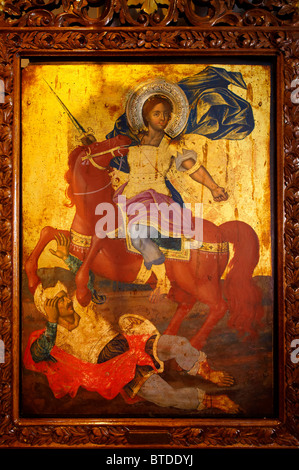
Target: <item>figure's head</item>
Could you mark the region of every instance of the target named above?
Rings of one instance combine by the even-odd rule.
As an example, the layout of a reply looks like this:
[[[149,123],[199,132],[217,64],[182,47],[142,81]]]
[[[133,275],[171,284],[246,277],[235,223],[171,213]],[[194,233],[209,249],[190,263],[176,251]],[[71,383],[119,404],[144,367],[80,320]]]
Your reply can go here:
[[[66,287],[59,280],[54,287],[44,288],[41,283],[37,286],[34,296],[34,301],[37,308],[44,316],[46,316],[45,305],[46,301],[50,299],[58,299],[57,304],[58,313],[62,318],[70,315],[74,313],[73,303],[71,299],[67,293]]]
[[[72,299],[68,293],[66,288],[59,280],[54,287],[44,288],[41,283],[37,286],[34,296],[34,301],[37,308],[47,319],[49,321],[54,321],[54,319],[49,320],[50,311],[54,308],[56,310],[54,313],[55,322],[70,331],[77,327],[79,323],[80,317],[74,308]]]
[[[56,296],[57,300],[58,299],[57,303],[57,307],[59,315],[61,318],[68,317],[73,314],[75,313],[72,300],[71,299],[68,295],[66,291],[62,290]]]
[[[162,95],[153,95],[145,101],[142,110],[142,115],[144,123],[146,127],[151,126],[155,130],[159,131],[164,130],[167,126],[171,118],[171,114],[173,111],[173,107],[171,101]]]
[[[174,138],[181,134],[187,123],[189,115],[189,102],[182,88],[177,84],[160,77],[159,78],[151,79],[146,82],[140,83],[129,94],[126,104],[126,116],[127,122],[134,135],[139,132],[143,133],[144,128],[148,126],[150,114],[155,106],[163,104],[165,108],[163,110],[167,124],[163,124],[164,130],[170,138]]]

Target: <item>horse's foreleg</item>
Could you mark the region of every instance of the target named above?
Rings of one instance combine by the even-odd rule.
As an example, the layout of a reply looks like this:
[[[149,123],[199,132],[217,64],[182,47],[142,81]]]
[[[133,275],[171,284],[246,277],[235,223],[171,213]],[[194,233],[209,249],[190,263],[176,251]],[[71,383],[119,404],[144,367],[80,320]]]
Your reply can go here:
[[[39,277],[37,274],[38,264],[38,260],[41,254],[49,242],[51,242],[59,233],[63,233],[69,237],[69,231],[59,230],[50,226],[45,226],[41,231],[39,240],[37,244],[28,258],[25,263],[25,271],[27,275],[28,281],[28,286],[31,293],[34,294],[37,285],[41,282]]]
[[[76,283],[76,296],[78,301],[82,306],[86,306],[91,300],[92,295],[88,287],[89,275],[90,269],[95,257],[100,249],[101,244],[102,240],[95,235],[92,238],[91,245],[84,260],[83,261],[76,275],[75,281]]]

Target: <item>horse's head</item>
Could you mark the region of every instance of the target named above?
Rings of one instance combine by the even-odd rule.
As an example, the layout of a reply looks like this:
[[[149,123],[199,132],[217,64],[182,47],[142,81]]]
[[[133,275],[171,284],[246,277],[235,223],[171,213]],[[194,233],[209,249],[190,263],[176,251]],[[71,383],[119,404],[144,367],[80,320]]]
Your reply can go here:
[[[111,193],[112,188],[109,173],[110,167],[110,163],[113,157],[126,156],[131,140],[126,136],[119,135],[115,137],[101,142],[95,142],[89,145],[77,147],[69,156],[69,168],[65,176],[66,180],[68,184],[67,195],[70,200],[70,206],[77,205],[79,197],[96,202],[106,197],[107,190]]]

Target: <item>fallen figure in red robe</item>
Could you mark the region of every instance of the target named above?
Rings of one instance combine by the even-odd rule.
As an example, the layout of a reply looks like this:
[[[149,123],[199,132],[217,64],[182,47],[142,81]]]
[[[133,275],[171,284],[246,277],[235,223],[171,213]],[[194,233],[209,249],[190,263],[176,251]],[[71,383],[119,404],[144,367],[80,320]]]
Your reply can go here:
[[[53,287],[44,289],[41,283],[37,286],[34,295],[35,305],[47,320],[45,329],[33,332],[30,337],[24,355],[24,364],[27,369],[44,374],[55,397],[60,398],[68,394],[74,398],[80,386],[90,391],[95,391],[110,401],[120,393],[129,404],[141,400],[146,400],[162,407],[173,407],[186,410],[202,410],[208,408],[215,408],[227,413],[239,413],[239,407],[226,394],[212,395],[199,388],[189,387],[174,388],[161,377],[164,367],[164,360],[175,359],[180,370],[193,376],[197,375],[216,384],[220,387],[229,387],[234,383],[234,379],[228,373],[211,369],[207,361],[206,354],[195,349],[186,338],[168,335],[161,335],[150,321],[140,315],[127,314],[120,317],[118,327],[114,327],[96,311],[97,306],[91,302],[87,307],[83,307],[67,293],[67,289],[60,281]]]

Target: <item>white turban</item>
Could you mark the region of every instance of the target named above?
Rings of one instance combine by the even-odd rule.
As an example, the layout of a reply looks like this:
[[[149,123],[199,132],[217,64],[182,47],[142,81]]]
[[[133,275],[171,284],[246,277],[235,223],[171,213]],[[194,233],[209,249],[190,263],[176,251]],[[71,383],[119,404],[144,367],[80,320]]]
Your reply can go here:
[[[34,302],[39,312],[46,316],[46,312],[44,307],[45,305],[46,300],[51,299],[53,299],[59,292],[63,291],[67,292],[67,289],[59,280],[54,287],[44,288],[46,289],[43,288],[41,283],[38,285],[35,291],[34,296]]]

